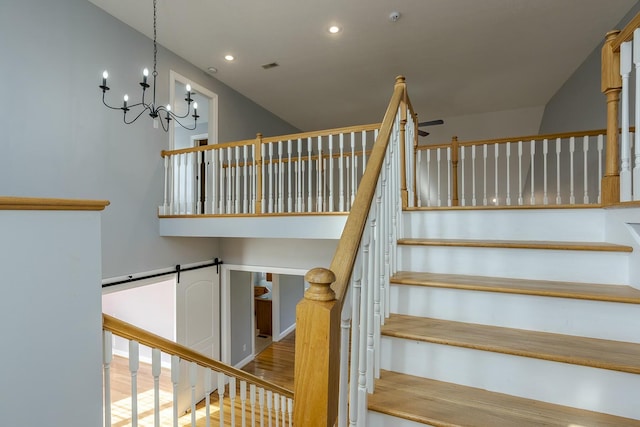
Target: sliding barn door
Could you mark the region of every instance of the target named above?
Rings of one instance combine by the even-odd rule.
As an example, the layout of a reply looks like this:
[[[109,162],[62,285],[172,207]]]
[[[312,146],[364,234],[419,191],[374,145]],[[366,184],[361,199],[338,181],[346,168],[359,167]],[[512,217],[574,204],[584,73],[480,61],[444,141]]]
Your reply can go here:
[[[220,360],[220,328],[219,277],[215,266],[180,273],[180,280],[176,287],[176,342],[191,348],[213,359]],[[178,401],[179,414],[184,412],[191,406],[191,387],[189,381],[188,363],[182,362],[181,367]],[[202,370],[197,377],[200,379],[196,387],[196,398],[199,402],[204,397],[204,385],[202,381]]]

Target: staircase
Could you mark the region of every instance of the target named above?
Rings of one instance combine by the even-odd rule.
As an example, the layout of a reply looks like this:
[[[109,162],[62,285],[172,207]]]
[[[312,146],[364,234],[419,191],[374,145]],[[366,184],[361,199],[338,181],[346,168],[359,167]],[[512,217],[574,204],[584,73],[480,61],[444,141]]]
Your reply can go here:
[[[607,243],[606,236],[618,236],[604,208],[575,209],[415,210],[404,213],[404,238],[399,240],[400,271],[391,280],[390,315],[382,329],[380,377],[369,400],[368,426],[582,426],[640,426],[640,408],[635,397],[640,386],[640,291],[628,286],[634,245]]]

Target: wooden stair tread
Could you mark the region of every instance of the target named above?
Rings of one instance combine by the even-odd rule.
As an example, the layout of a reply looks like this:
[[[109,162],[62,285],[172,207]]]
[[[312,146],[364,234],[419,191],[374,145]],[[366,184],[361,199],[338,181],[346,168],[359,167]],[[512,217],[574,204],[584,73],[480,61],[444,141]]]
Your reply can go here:
[[[640,304],[640,291],[629,286],[619,285],[607,285],[570,282],[533,280],[492,277],[433,273],[400,271],[391,278],[391,282],[397,284],[480,291],[530,295],[603,301],[625,303]]]
[[[584,426],[615,427],[638,426],[640,421],[522,398],[504,394],[382,370],[380,379],[376,381],[375,392],[368,399],[368,409],[375,411],[438,427],[473,426],[511,427],[566,426]]]
[[[640,374],[640,344],[557,334],[435,319],[396,314],[392,314],[386,321],[382,328],[382,334],[386,336],[494,352],[553,361],[624,372]]]
[[[561,250],[592,251],[619,252],[632,252],[633,248],[631,246],[621,245],[604,242],[577,242],[555,241],[503,240],[456,239],[438,239],[405,238],[397,240],[399,245],[432,246],[461,247],[488,248],[532,249]]]

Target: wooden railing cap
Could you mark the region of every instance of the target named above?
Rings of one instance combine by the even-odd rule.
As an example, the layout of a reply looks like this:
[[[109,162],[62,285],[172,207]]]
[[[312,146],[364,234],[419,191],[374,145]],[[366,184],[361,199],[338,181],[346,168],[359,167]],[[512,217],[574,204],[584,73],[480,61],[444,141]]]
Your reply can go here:
[[[336,280],[336,276],[332,271],[325,268],[318,267],[310,270],[305,274],[305,280],[310,283],[310,288],[305,293],[305,299],[316,301],[332,301],[336,299],[335,293],[330,286]]]

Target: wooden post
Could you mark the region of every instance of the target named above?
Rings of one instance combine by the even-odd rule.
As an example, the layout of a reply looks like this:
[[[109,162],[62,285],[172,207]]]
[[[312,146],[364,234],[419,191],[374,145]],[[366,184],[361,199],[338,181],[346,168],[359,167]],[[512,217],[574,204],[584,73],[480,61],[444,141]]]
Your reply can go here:
[[[618,30],[607,33],[602,51],[602,78],[601,91],[606,95],[607,103],[607,128],[606,147],[605,174],[602,178],[602,204],[606,205],[620,202],[619,152],[618,137],[619,130],[618,114],[620,95],[622,83],[620,73],[620,52],[613,50],[612,45],[613,41],[619,33]]]
[[[255,214],[261,214],[262,212],[262,171],[262,154],[261,150],[262,146],[262,134],[257,132],[255,143],[255,157],[254,161],[256,162],[256,189]]]
[[[332,427],[336,423],[338,410],[340,339],[340,325],[341,319],[340,306],[337,302],[334,291],[330,287],[336,278],[332,271],[322,268],[314,268],[305,274],[305,279],[311,286],[305,293],[304,299],[297,305],[296,312],[295,372],[294,389],[294,425],[308,427]]]
[[[453,136],[451,146],[452,154],[451,152],[452,166],[452,206],[459,206],[458,187],[458,170],[459,148],[458,140],[457,136]]]
[[[405,134],[407,119],[407,110],[408,106],[406,100],[407,95],[406,90],[406,85],[404,76],[397,76],[395,86],[400,85],[404,87],[404,93],[402,102],[400,104],[401,117],[400,124],[400,139],[401,175],[401,196],[403,209],[408,207],[408,196],[406,174],[406,147]]]

